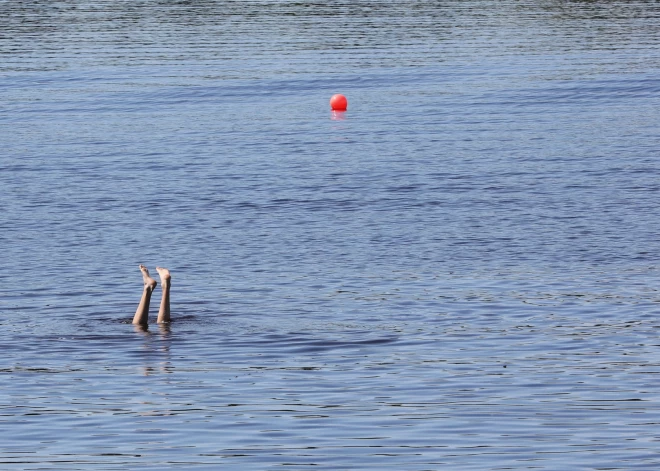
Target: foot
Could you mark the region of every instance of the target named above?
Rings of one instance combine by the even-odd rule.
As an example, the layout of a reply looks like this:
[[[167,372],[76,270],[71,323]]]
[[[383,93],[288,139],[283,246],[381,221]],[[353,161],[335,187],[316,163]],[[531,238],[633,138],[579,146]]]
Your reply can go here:
[[[144,287],[150,291],[154,290],[157,284],[156,280],[150,277],[148,269],[143,265],[139,265],[139,269],[141,270],[143,277]]]
[[[156,268],[156,269],[160,276],[161,282],[163,286],[169,285],[171,277],[169,270],[167,268],[157,267]]]

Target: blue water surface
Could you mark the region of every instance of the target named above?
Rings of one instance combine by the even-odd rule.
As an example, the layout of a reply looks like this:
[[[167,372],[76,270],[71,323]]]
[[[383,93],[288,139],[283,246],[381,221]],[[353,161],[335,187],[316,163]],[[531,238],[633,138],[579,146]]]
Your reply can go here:
[[[66,0],[33,3],[0,1],[0,435],[0,468],[9,470],[296,469],[498,470],[502,469],[657,470],[660,463],[659,327],[660,171],[660,5],[650,1],[360,1],[323,3],[276,0],[108,1]],[[140,265],[168,267],[172,273],[172,324],[154,323],[161,288],[155,290],[149,329],[130,325],[141,291]],[[331,113],[328,98],[339,91],[349,98],[347,113]]]

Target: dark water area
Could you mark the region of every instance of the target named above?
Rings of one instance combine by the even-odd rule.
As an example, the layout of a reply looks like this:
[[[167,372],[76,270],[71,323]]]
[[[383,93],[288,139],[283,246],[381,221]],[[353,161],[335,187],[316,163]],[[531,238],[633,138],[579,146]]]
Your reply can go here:
[[[660,173],[660,3],[649,1],[361,1],[324,3],[276,1],[86,1],[20,2],[0,1],[0,464],[1,470],[296,469],[498,470],[503,469],[657,470],[660,465],[659,333]],[[167,266],[172,272],[172,324],[155,324],[160,286],[152,299],[152,322],[147,331],[130,325],[141,291],[139,264]],[[340,91],[350,99],[347,113],[331,113],[327,100]]]

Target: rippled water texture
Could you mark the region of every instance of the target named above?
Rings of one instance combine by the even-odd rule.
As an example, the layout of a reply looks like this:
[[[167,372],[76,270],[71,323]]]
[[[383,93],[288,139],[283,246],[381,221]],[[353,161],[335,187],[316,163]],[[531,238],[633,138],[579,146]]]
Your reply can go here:
[[[503,469],[660,469],[659,326],[659,214],[660,4],[649,1],[363,1],[314,3],[278,1],[0,1],[0,468],[9,470],[288,469],[498,470]],[[136,330],[130,323],[142,290],[138,263],[171,268],[173,324]],[[349,97],[349,111],[332,115],[327,100],[338,91]],[[151,302],[154,317],[161,288]]]

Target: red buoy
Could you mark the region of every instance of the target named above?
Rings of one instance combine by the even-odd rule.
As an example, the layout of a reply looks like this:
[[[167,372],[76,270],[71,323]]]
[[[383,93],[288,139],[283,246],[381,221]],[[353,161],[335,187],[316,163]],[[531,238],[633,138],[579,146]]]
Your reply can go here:
[[[346,97],[341,94],[336,94],[331,97],[330,102],[331,109],[334,111],[346,111],[348,103]]]

